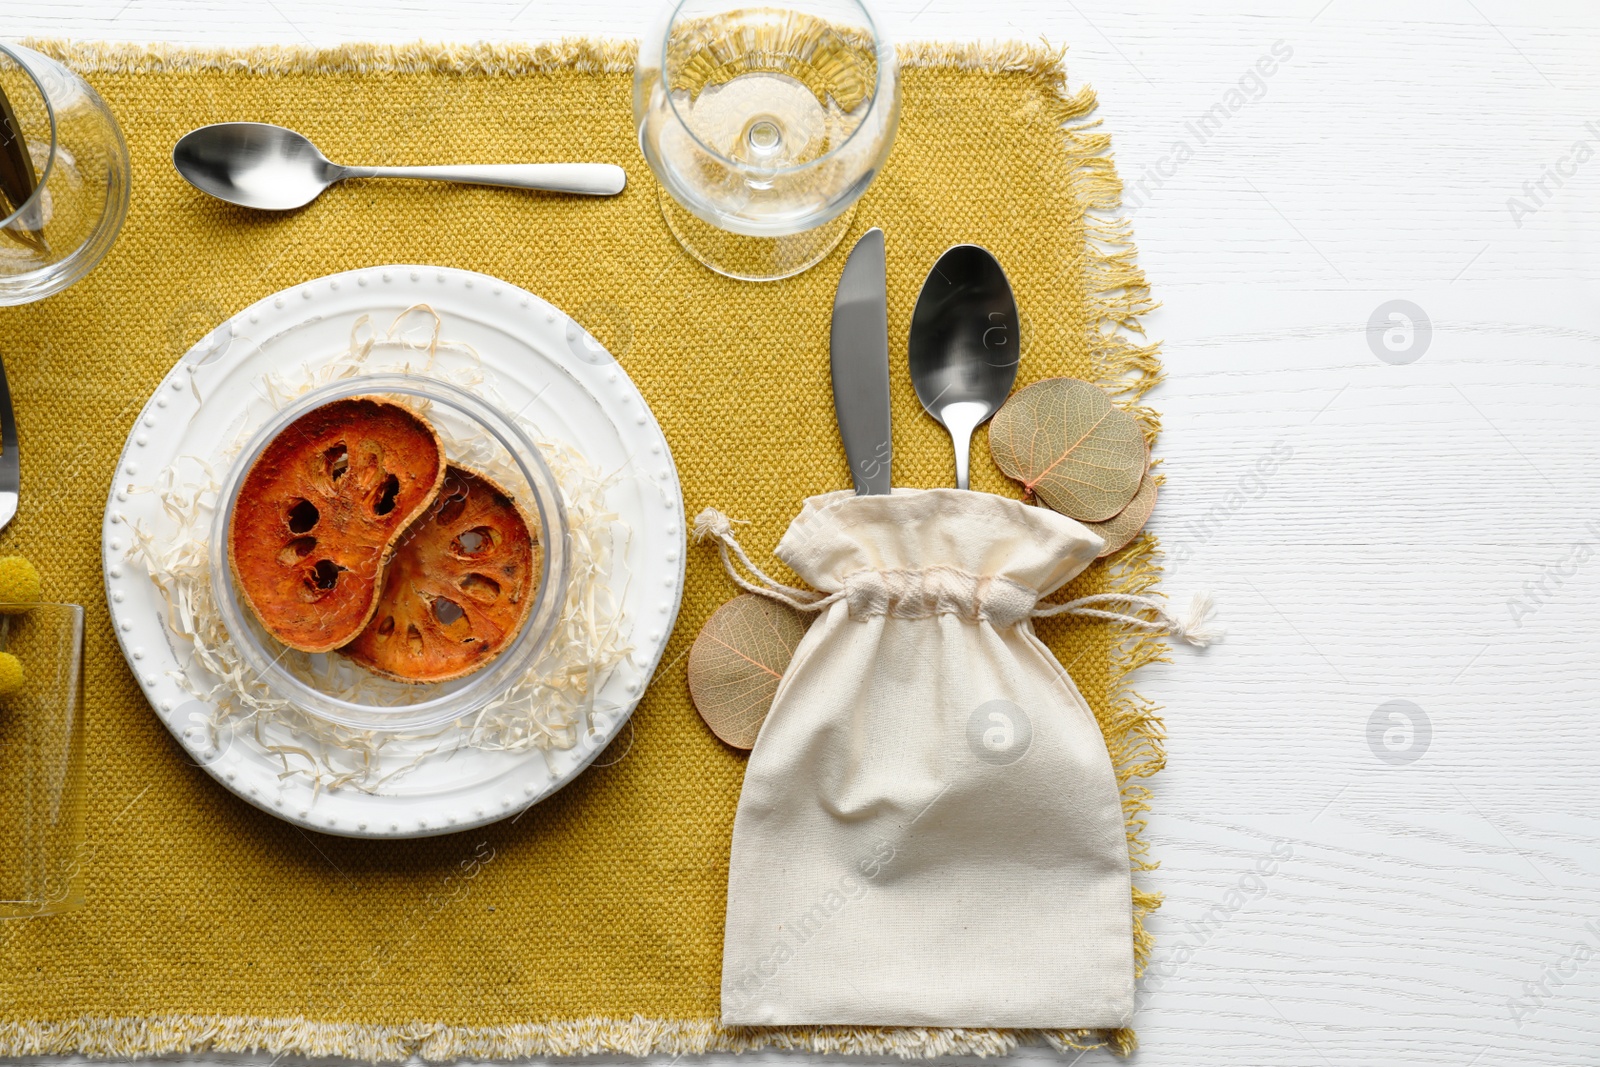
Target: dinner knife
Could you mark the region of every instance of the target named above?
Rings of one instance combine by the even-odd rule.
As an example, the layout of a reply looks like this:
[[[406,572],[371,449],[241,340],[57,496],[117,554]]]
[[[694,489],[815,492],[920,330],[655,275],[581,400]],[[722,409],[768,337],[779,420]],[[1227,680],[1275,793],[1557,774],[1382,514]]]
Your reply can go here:
[[[12,401],[3,363],[0,361],[0,530],[12,520],[18,510],[20,482],[17,429]]]
[[[836,292],[831,329],[831,375],[837,421],[857,495],[880,495],[890,493],[892,453],[887,328],[885,244],[883,230],[874,226],[859,239],[849,255]]]

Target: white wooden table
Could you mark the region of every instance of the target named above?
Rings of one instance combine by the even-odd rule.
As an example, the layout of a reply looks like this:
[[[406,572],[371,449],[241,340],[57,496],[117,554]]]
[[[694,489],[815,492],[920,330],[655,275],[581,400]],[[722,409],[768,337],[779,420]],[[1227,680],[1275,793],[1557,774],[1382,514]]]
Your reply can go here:
[[[1163,869],[1143,880],[1169,897],[1152,926],[1161,940],[1139,1018],[1141,1065],[1600,1064],[1600,407],[1600,6],[1499,0],[1258,0],[1225,15],[1130,0],[879,0],[883,20],[898,38],[1040,37],[1068,45],[1072,77],[1094,84],[1131,197],[1143,264],[1164,307],[1150,323],[1164,343],[1169,382],[1156,392],[1169,482],[1154,521],[1172,555],[1171,594],[1212,589],[1230,631],[1225,644],[1146,673],[1141,689],[1166,706],[1170,752],[1149,834]],[[342,0],[7,0],[0,33],[221,44],[636,35],[658,0]]]

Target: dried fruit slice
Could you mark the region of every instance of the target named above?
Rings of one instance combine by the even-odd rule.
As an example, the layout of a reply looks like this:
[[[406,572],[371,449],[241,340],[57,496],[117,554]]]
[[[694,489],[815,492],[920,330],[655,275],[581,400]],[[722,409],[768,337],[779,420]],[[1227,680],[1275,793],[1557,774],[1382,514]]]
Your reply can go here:
[[[452,464],[433,508],[405,534],[387,573],[377,612],[359,636],[340,651],[371,671],[396,680],[415,683],[447,681],[464,676],[491,662],[515,639],[530,613],[542,566],[541,549],[530,524],[508,494],[488,478]]]
[[[374,612],[385,567],[402,532],[433,503],[444,480],[446,464],[440,438],[426,422],[402,406],[373,397],[354,397],[325,404],[298,418],[275,437],[255,460],[241,487],[228,528],[230,567],[247,603],[269,633],[289,647],[320,653],[343,645],[359,634]]]

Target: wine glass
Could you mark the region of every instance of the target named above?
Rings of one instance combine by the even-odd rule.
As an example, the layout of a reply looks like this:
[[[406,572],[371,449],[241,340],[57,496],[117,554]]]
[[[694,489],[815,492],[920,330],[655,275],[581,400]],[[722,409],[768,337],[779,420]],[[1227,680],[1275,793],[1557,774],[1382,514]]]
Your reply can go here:
[[[129,155],[119,127],[104,101],[82,78],[56,61],[21,46],[0,43],[0,306],[28,303],[60,291],[86,275],[108,253],[126,217],[129,199]]]
[[[660,182],[660,204],[669,228],[692,256],[719,273],[746,280],[774,280],[797,274],[825,258],[849,228],[855,204],[887,159],[899,119],[899,78],[894,50],[861,0],[784,0],[783,6],[750,6],[751,0],[683,0],[664,14],[642,44],[634,81],[634,113],[643,154]]]

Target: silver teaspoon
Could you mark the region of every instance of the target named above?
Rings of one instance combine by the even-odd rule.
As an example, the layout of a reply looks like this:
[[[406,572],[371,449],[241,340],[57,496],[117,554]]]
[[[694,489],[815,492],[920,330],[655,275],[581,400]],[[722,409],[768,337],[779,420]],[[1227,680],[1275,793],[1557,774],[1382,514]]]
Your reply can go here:
[[[264,210],[290,210],[307,205],[334,183],[347,178],[405,178],[601,196],[619,194],[627,184],[623,168],[611,164],[569,163],[408,167],[347,167],[332,163],[303,135],[282,127],[263,123],[236,122],[211,125],[191,131],[178,141],[173,152],[174,167],[195,188],[233,204]]]
[[[993,255],[977,245],[958,245],[944,252],[928,275],[914,308],[909,335],[908,358],[912,384],[925,410],[948,430],[954,444],[957,488],[968,489],[970,439],[976,428],[991,418],[1008,396],[1017,374],[1020,336],[1016,304],[1006,275]]]

